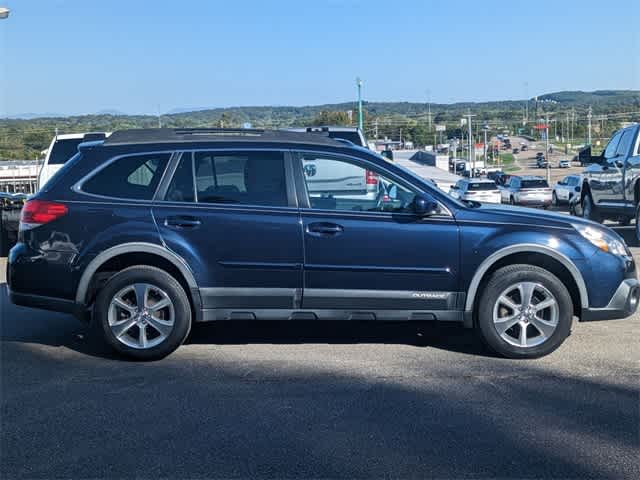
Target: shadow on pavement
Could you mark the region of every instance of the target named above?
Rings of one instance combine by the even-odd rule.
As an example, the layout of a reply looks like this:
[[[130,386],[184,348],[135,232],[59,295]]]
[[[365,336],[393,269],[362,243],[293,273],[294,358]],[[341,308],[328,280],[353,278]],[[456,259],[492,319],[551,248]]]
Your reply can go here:
[[[348,344],[368,343],[377,344],[402,344],[423,347],[429,347],[482,356],[494,356],[480,341],[473,332],[457,324],[417,322],[360,322],[338,321],[316,322],[268,321],[222,321],[194,325],[186,344],[238,345],[251,344],[303,344],[307,343]],[[87,355],[115,359],[119,358],[103,343],[92,327],[82,324],[72,316],[14,306],[9,304],[5,287],[3,283],[0,287],[1,337],[2,341],[24,342],[55,346],[63,346]]]
[[[637,391],[611,383],[610,379],[551,374],[529,363],[504,363],[505,371],[466,371],[461,365],[401,361],[405,367],[394,374],[387,372],[382,358],[358,364],[325,357],[323,363],[299,353],[293,357],[264,357],[235,349],[224,355],[178,355],[149,364],[96,361],[90,357],[56,358],[27,344],[13,344],[11,361],[3,366],[3,477],[182,478],[428,478],[632,478],[637,471]]]

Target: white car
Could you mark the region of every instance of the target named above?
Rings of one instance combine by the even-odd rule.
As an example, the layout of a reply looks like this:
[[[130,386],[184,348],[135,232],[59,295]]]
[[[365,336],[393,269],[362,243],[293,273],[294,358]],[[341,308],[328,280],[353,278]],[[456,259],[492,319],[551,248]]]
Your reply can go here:
[[[110,132],[97,132],[93,133],[62,134],[54,136],[47,152],[47,154],[38,176],[37,189],[40,190],[46,183],[71,157],[77,153],[79,144],[85,141],[103,139],[109,136]]]
[[[460,179],[455,185],[451,186],[449,194],[455,198],[462,200],[470,200],[485,203],[501,203],[501,194],[495,182],[491,180],[481,179]]]
[[[565,177],[554,186],[552,196],[552,201],[555,206],[561,203],[570,203],[571,199],[576,195],[579,195],[581,179],[579,175],[570,175]]]

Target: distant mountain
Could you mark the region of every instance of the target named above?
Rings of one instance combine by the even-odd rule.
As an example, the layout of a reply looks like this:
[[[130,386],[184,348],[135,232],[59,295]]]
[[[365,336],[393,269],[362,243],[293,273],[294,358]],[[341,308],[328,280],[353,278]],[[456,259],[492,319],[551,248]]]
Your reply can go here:
[[[94,115],[105,115],[122,116],[127,115],[127,114],[121,111],[113,109],[105,109],[95,113]]]
[[[51,117],[65,117],[65,115],[58,113],[53,113],[49,112],[43,113],[32,113],[20,113],[3,117],[3,118],[8,119],[17,120],[15,119],[24,120],[30,120],[38,118]]]
[[[208,122],[219,120],[224,113],[237,121],[258,123],[262,122],[278,124],[295,122],[315,117],[319,112],[327,110],[343,111],[356,109],[355,101],[330,104],[301,106],[250,106],[228,107],[187,107],[175,108],[161,115],[180,123],[185,121]],[[582,110],[592,106],[595,113],[608,113],[612,109],[640,108],[640,90],[598,90],[593,92],[575,91],[564,91],[539,95],[536,100],[541,103],[557,103],[564,107]],[[443,121],[450,115],[457,116],[470,110],[473,113],[491,113],[521,110],[524,100],[506,100],[483,102],[462,102],[447,104],[431,104],[431,109],[434,115],[439,113],[444,116]],[[404,115],[425,115],[427,110],[427,104],[422,102],[374,102],[364,101],[365,108],[369,116]],[[67,116],[56,113],[27,113],[8,116],[7,119],[30,120],[41,118],[61,118],[70,117],[77,118],[106,116],[123,117],[156,117],[152,115],[132,115],[113,109],[105,109],[91,115],[81,115]],[[535,102],[534,97],[529,102]]]
[[[537,96],[539,101],[551,101],[563,105],[573,107],[590,105],[596,107],[619,105],[636,105],[640,106],[640,91],[634,90],[600,90],[592,92],[574,91],[564,91]]]

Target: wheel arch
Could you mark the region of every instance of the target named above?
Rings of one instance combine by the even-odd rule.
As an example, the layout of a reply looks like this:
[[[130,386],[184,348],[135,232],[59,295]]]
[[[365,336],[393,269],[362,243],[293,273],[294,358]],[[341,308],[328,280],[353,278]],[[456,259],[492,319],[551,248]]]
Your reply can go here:
[[[83,305],[89,304],[91,299],[93,283],[97,273],[105,270],[109,271],[108,265],[117,265],[123,267],[141,264],[151,265],[163,269],[174,276],[179,281],[194,304],[196,311],[199,304],[199,299],[195,298],[195,292],[198,292],[198,285],[188,265],[177,255],[164,247],[149,243],[138,242],[123,244],[107,249],[96,256],[87,266],[81,276],[76,292],[76,303]]]
[[[485,259],[476,270],[469,285],[465,305],[465,312],[473,313],[477,305],[477,298],[490,274],[498,268],[514,262],[540,266],[548,269],[562,280],[568,288],[574,304],[574,313],[579,314],[581,308],[588,308],[589,303],[586,285],[580,272],[571,259],[556,250],[542,245],[532,244],[517,244],[500,249]]]

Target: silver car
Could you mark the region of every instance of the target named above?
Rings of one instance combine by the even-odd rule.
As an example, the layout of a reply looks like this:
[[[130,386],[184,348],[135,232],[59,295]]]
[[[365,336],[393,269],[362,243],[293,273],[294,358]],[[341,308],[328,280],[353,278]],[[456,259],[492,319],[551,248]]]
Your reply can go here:
[[[580,175],[568,175],[561,180],[553,187],[552,200],[554,205],[558,205],[562,203],[569,203],[574,196],[580,193]]]
[[[501,203],[501,196],[498,187],[494,181],[481,179],[461,179],[456,184],[451,186],[449,194],[455,198],[463,200],[470,200],[485,203]]]
[[[552,199],[552,192],[547,182],[544,178],[537,176],[511,176],[506,184],[500,188],[502,197],[502,202],[514,205],[531,206],[540,206],[546,209],[551,205]]]

